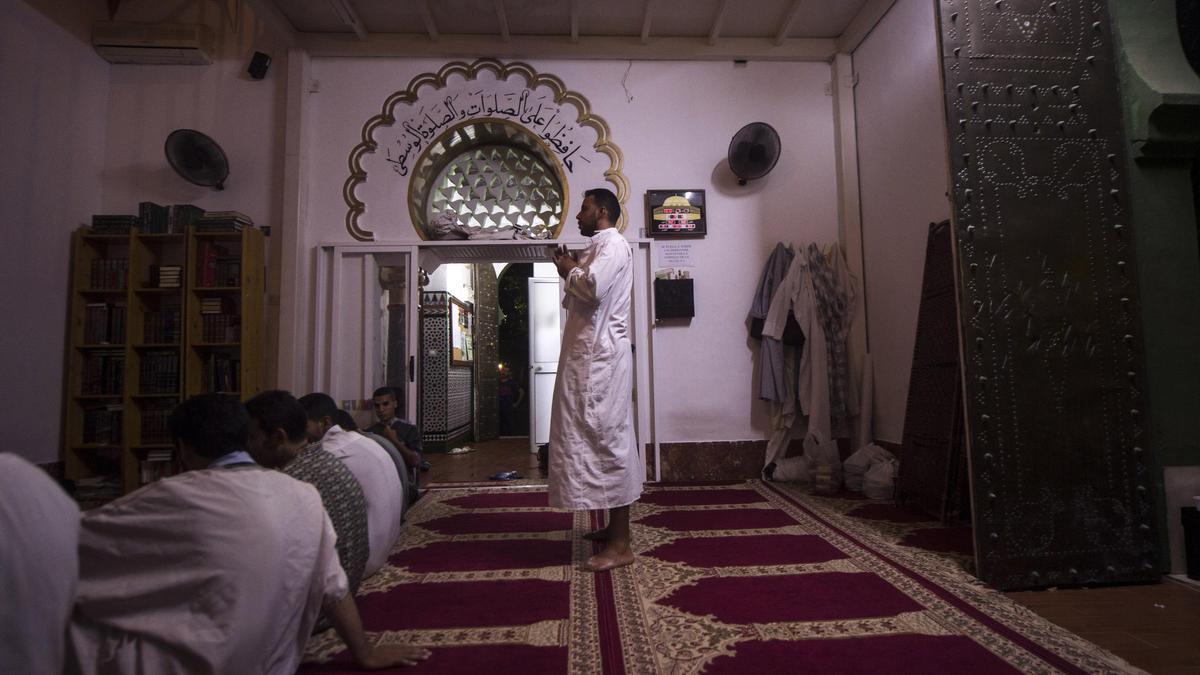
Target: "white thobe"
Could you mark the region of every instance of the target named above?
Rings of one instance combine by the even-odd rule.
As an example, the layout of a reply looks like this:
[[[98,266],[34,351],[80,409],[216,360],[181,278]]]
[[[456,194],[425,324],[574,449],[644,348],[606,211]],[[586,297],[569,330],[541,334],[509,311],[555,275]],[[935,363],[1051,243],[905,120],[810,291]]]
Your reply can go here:
[[[632,408],[633,358],[629,333],[632,286],[632,250],[620,232],[611,228],[597,232],[579,258],[579,265],[566,277],[563,306],[567,312],[554,394],[550,427],[549,498],[551,506],[574,510],[603,509],[629,505],[640,497],[645,471],[644,462],[636,446]]]
[[[79,509],[76,504],[43,470],[13,453],[0,454],[0,673],[62,673],[66,627],[74,600],[78,574]]]
[[[335,547],[336,535],[316,488],[277,471],[248,467],[193,471],[163,479],[83,516],[79,550],[80,584],[70,636],[75,671],[83,673],[265,673],[294,674],[323,604],[339,601],[349,590]]]
[[[366,505],[369,553],[363,576],[364,581],[385,565],[389,555],[400,534],[405,500],[405,494],[395,467],[385,450],[376,442],[360,434],[346,431],[336,425],[328,430],[321,441],[321,447],[341,460],[360,484]]]

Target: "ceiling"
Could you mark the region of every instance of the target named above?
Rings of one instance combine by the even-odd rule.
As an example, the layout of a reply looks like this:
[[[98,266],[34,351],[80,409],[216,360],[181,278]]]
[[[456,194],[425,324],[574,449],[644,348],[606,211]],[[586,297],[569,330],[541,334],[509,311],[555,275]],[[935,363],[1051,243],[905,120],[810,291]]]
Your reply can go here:
[[[834,53],[851,51],[895,0],[581,0],[254,0],[254,4],[274,18],[298,43],[316,55],[464,55],[573,57],[580,58],[742,58],[787,60],[828,60]]]

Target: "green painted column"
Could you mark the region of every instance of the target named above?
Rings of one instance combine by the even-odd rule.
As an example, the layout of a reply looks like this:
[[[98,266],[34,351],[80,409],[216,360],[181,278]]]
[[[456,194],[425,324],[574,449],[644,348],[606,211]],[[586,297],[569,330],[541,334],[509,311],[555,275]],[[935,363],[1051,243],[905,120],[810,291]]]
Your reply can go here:
[[[1180,41],[1175,14],[1175,2],[1164,0],[1109,0],[1116,35],[1129,162],[1130,215],[1134,238],[1144,336],[1149,436],[1142,441],[1153,452],[1157,465],[1152,479],[1157,486],[1157,498],[1164,525],[1175,523],[1164,507],[1163,467],[1200,466],[1200,247],[1190,171],[1200,149],[1200,79],[1187,63]],[[1167,562],[1166,527],[1161,527],[1164,570]]]

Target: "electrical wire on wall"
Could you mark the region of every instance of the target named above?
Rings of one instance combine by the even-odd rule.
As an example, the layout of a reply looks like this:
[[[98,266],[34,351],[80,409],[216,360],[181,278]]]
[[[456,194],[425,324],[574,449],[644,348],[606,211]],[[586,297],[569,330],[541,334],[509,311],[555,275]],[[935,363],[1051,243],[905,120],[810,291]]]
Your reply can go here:
[[[625,92],[627,103],[631,103],[634,99],[633,95],[629,91],[627,84],[627,80],[632,67],[633,62],[631,59],[628,63],[627,68],[621,80],[621,84]]]

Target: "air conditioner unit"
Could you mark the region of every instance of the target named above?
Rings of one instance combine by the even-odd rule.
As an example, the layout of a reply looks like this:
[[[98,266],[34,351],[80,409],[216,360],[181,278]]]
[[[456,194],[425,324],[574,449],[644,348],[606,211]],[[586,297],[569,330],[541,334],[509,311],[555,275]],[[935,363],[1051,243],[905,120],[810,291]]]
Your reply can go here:
[[[94,25],[92,33],[92,42],[98,53],[110,63],[121,64],[205,65],[211,64],[214,42],[213,32],[209,27],[201,24],[136,23],[129,22],[101,22]]]

